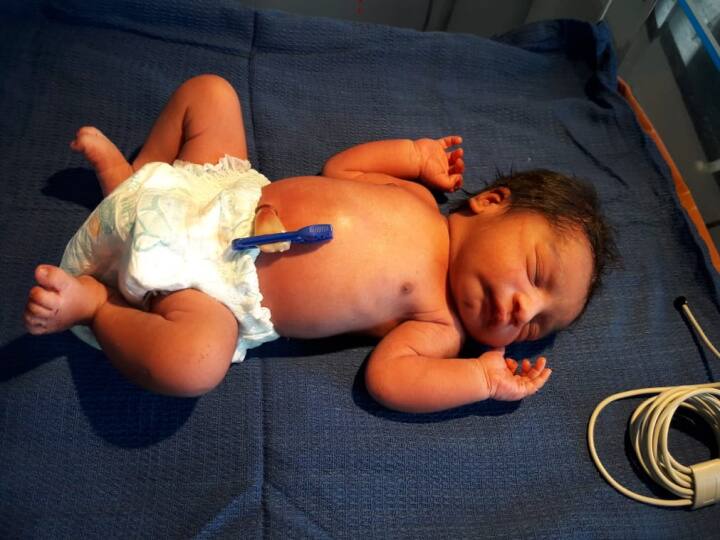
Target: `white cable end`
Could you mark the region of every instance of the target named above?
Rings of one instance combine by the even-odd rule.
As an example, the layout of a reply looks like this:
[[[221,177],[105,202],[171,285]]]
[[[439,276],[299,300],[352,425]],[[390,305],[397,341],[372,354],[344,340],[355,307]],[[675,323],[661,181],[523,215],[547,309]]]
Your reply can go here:
[[[694,486],[693,509],[710,505],[720,500],[720,459],[715,459],[707,461],[690,466],[694,481]]]

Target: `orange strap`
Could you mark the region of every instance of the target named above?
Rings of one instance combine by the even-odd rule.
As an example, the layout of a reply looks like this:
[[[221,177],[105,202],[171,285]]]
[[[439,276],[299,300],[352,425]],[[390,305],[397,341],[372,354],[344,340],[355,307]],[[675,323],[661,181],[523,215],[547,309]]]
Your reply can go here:
[[[618,77],[618,89],[621,95],[628,101],[644,131],[652,138],[670,170],[680,202],[696,227],[701,237],[707,246],[715,269],[720,273],[720,255],[706,226],[691,194],[689,189],[662,140],[639,103],[634,96],[630,87],[622,78]]]

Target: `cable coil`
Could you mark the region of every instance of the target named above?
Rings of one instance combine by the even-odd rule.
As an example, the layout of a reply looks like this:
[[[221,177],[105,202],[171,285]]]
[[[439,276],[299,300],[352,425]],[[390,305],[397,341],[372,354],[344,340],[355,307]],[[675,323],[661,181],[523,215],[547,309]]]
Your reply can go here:
[[[658,506],[691,506],[697,508],[708,505],[720,500],[720,459],[714,459],[688,467],[674,459],[668,448],[668,434],[674,414],[680,408],[694,412],[709,425],[720,448],[720,383],[703,384],[668,387],[645,388],[616,393],[600,402],[591,415],[588,426],[588,444],[592,459],[605,480],[619,492],[637,501]],[[605,407],[614,401],[649,394],[659,394],[642,402],[635,410],[630,419],[629,432],[631,442],[638,460],[644,470],[655,482],[680,498],[676,499],[663,499],[645,496],[632,491],[619,484],[609,473],[602,464],[596,450],[594,432],[598,416]],[[703,341],[720,360],[720,353],[711,343],[690,311],[685,299],[681,297],[681,308]]]

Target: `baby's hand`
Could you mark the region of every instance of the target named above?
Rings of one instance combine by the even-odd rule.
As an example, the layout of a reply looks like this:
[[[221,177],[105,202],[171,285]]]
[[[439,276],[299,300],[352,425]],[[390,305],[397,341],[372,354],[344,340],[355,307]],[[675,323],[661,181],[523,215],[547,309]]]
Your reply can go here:
[[[413,142],[421,161],[419,178],[425,182],[429,187],[446,191],[455,191],[462,186],[462,174],[465,168],[462,157],[464,152],[462,148],[450,151],[446,149],[462,144],[462,136],[447,136],[437,140],[429,139],[420,139]]]
[[[547,381],[552,371],[545,367],[546,359],[540,356],[533,367],[528,359],[522,360],[520,373],[516,373],[518,366],[518,362],[510,358],[504,358],[504,349],[500,348],[487,352],[479,357],[480,366],[484,369],[490,392],[490,398],[503,401],[515,401],[536,393]]]

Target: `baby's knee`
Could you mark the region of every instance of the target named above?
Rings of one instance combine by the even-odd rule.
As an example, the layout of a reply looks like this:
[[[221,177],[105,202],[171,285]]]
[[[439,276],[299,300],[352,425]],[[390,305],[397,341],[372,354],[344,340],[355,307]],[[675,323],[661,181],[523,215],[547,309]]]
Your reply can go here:
[[[194,397],[207,393],[217,386],[225,376],[231,363],[237,343],[238,331],[237,321],[231,311],[222,304],[205,294],[193,289],[188,289],[155,298],[151,305],[151,310],[160,315],[167,321],[162,342],[157,344],[151,374],[158,386],[162,386],[162,393],[179,396]]]
[[[151,387],[163,394],[181,397],[198,397],[211,391],[220,384],[226,375],[231,363],[232,355],[222,348],[217,347],[210,343],[199,343],[193,345],[180,347],[173,350],[161,353],[158,357],[158,362],[150,369],[148,374],[152,380]]]
[[[190,78],[181,85],[181,91],[185,92],[194,97],[201,97],[203,101],[207,102],[220,103],[229,101],[236,102],[238,101],[237,93],[231,83],[222,77],[214,74],[203,74]]]

